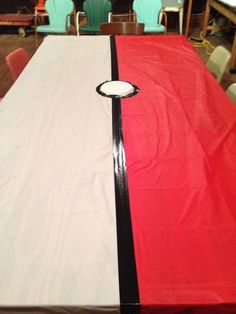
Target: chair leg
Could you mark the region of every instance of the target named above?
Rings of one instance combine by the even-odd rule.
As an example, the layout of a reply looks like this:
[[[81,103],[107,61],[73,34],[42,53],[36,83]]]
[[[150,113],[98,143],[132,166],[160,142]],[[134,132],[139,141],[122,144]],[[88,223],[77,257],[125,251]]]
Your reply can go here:
[[[184,9],[182,8],[180,8],[179,15],[179,28],[181,36],[183,32],[183,15],[184,11],[183,13]]]
[[[37,28],[38,24],[38,13],[39,12],[35,11],[34,23],[35,31],[35,44],[37,49],[39,45],[38,36]]]
[[[79,33],[79,20],[80,12],[77,12],[76,19],[76,29],[77,35],[81,35]]]
[[[160,25],[162,20],[163,14],[163,10],[161,10],[159,14],[159,23]]]
[[[163,33],[167,34],[167,14],[164,10],[163,8],[161,11],[160,9],[159,18],[159,22],[157,23],[161,24],[163,16],[164,16],[164,20],[165,32]]]
[[[35,45],[37,49],[39,47],[39,43],[38,34],[39,33],[35,32]]]

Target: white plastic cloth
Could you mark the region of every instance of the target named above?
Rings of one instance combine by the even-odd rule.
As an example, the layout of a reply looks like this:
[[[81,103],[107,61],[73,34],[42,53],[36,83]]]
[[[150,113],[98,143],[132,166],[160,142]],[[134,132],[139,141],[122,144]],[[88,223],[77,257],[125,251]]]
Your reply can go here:
[[[96,37],[92,36],[48,36],[2,102],[0,109],[0,296],[0,306],[77,306],[82,309],[87,307],[96,309],[107,307],[107,313],[119,311],[119,294],[114,186],[112,144],[111,99],[99,96],[96,91],[96,86],[102,82],[111,79],[110,43],[109,37],[103,36]]]

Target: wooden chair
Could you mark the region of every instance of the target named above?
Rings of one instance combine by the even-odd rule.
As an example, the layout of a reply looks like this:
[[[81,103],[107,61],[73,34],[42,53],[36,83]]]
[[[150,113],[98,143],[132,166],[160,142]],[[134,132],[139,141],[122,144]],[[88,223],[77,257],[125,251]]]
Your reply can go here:
[[[136,17],[134,12],[129,11],[129,13],[121,13],[119,14],[110,12],[109,15],[108,22],[135,22]]]
[[[30,58],[27,52],[22,48],[18,48],[10,53],[5,59],[11,73],[13,80],[15,81],[19,76],[27,64],[29,62]]]
[[[31,26],[33,24],[34,18],[32,14],[15,14],[9,13],[11,14],[0,14],[0,26],[18,26],[18,32],[20,36],[25,37],[26,33],[26,28],[27,26]]]
[[[217,81],[220,82],[222,82],[221,81],[231,57],[231,53],[225,48],[223,46],[220,46],[216,47],[211,55],[208,60],[206,64],[207,67],[210,71],[216,78]]]
[[[100,26],[100,31],[102,35],[134,35],[143,34],[144,32],[144,25],[143,23],[127,22],[112,22],[110,23],[102,23]]]

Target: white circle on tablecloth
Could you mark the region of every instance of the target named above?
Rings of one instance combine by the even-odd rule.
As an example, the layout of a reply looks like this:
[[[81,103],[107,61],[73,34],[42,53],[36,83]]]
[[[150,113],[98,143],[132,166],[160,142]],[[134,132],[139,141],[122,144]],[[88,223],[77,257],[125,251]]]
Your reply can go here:
[[[102,84],[100,89],[102,93],[103,93],[108,96],[110,95],[114,95],[122,97],[126,96],[134,92],[134,87],[131,83],[124,81],[111,81],[107,82],[104,82],[106,83]]]

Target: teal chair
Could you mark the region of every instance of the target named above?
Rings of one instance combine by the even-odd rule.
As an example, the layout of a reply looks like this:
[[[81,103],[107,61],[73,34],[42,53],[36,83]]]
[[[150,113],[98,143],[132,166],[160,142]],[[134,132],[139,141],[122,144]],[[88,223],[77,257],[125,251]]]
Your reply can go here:
[[[165,18],[165,26],[159,23],[162,21],[159,21],[160,13],[162,9],[162,0],[134,0],[133,5],[133,11],[134,11],[136,15],[136,19],[138,23],[144,23],[145,26],[144,31],[146,33],[165,33],[167,28],[167,17],[165,13],[166,12],[162,12]]]
[[[49,20],[49,24],[47,25],[40,25],[38,26],[36,21],[36,34],[40,32],[41,33],[66,33],[69,31],[70,27],[70,17],[73,13],[74,9],[74,4],[72,0],[47,0],[45,6],[48,16]],[[37,17],[36,20],[37,22]]]
[[[100,31],[100,24],[108,22],[108,16],[112,9],[112,5],[110,1],[108,0],[85,0],[84,4],[83,5],[83,11],[85,12],[78,12],[76,18],[77,34],[80,35],[80,32],[95,33],[99,33]],[[87,24],[81,25],[80,24],[80,17],[82,16],[86,16],[87,20]]]

